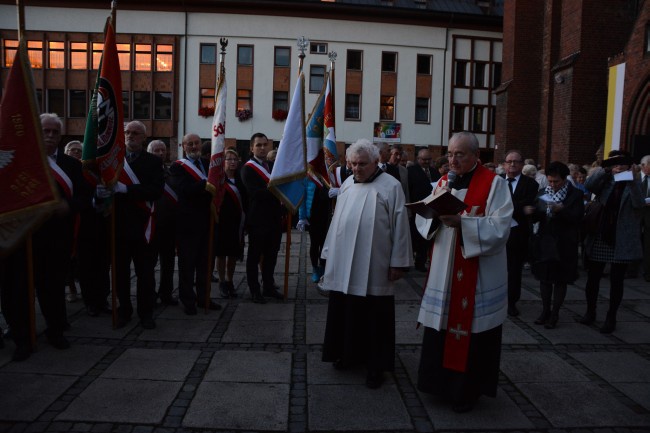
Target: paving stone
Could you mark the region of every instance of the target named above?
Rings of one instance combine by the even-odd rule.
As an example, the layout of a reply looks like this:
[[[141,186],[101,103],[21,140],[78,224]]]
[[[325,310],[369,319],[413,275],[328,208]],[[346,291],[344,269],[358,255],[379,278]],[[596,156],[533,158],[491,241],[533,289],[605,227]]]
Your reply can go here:
[[[227,330],[222,338],[222,342],[227,343],[293,343],[293,323],[289,321],[271,321],[267,320],[263,321],[247,321],[231,322]]]
[[[113,378],[128,379],[181,381],[185,379],[193,366],[200,353],[198,350],[143,349],[139,348],[132,348],[125,351],[101,376],[103,378]]]
[[[536,344],[537,340],[531,336],[524,330],[510,320],[506,320],[503,325],[502,340],[502,344]]]
[[[188,342],[204,342],[206,341],[216,325],[217,315],[220,312],[210,311],[212,320],[201,320],[187,319],[182,321],[176,320],[156,319],[157,328],[150,330],[145,330],[139,335],[138,340],[161,341]],[[197,317],[203,313],[200,311]]]
[[[647,318],[642,322],[622,321],[618,321],[616,329],[612,335],[630,344],[650,344],[650,323]]]
[[[501,362],[500,369],[513,383],[560,382],[585,382],[589,379],[568,363],[555,354],[547,352],[506,352],[501,354]]]
[[[269,303],[265,304],[243,303],[238,305],[236,310],[231,319],[231,322],[246,321],[293,321],[295,305],[291,303]]]
[[[521,391],[550,422],[554,427],[563,428],[579,427],[590,428],[614,426],[650,426],[650,414],[638,414],[623,404],[601,387],[594,383],[572,382],[574,383],[533,383],[519,384],[518,387]]]
[[[461,414],[453,412],[450,405],[442,402],[437,398],[424,393],[419,393],[425,409],[437,430],[451,429],[456,430],[475,430],[488,431],[492,429],[500,431],[508,429],[530,429],[534,426],[517,405],[504,391],[498,391],[496,399],[484,396],[480,398],[472,411]]]
[[[291,354],[286,352],[274,353],[259,351],[220,351],[215,354],[205,375],[204,381],[239,382],[284,383],[289,383],[291,379]]]
[[[161,312],[155,317],[157,325],[160,319],[171,320],[183,320],[184,323],[186,320],[197,321],[202,320],[216,322],[222,314],[223,310],[209,310],[208,314],[204,314],[204,310],[199,310],[197,315],[189,316],[184,313],[184,308],[182,302],[177,306],[169,306],[161,307]],[[227,305],[229,301],[219,298],[212,298],[213,301],[219,303],[222,307]],[[218,293],[218,283],[213,283],[212,292]]]
[[[326,322],[322,321],[309,321],[309,319],[306,323],[306,333],[305,342],[308,344],[323,344],[325,332]]]
[[[417,304],[395,304],[395,318],[396,322],[408,322],[413,324],[414,329],[417,322],[418,315],[419,313],[420,307],[419,303]]]
[[[9,372],[0,372],[0,419],[8,421],[33,421],[78,379],[73,376],[66,376]]]
[[[199,388],[183,420],[183,427],[201,428],[276,431],[286,431],[288,426],[287,417],[289,410],[289,385],[285,384],[234,383],[218,382],[204,382]]]
[[[317,384],[337,384],[341,385],[358,384],[365,384],[366,375],[367,373],[366,368],[362,366],[358,366],[348,370],[336,370],[330,362],[321,362],[321,352],[312,352],[307,355],[307,381],[308,385]],[[392,374],[385,373],[385,383],[392,384],[394,381]]]
[[[56,419],[61,420],[105,422],[117,422],[156,424],[161,422],[168,407],[176,396],[182,384],[178,382],[124,379],[108,379],[98,378],[67,407]]]
[[[104,338],[119,339],[124,338],[138,323],[137,317],[133,319],[124,327],[120,329],[113,329],[111,316],[103,314],[97,317],[92,317],[82,314],[71,321],[71,329],[65,332],[67,336],[76,337]]]
[[[325,322],[327,318],[327,314],[328,308],[327,304],[307,304],[305,307],[306,316],[306,320],[307,324],[314,322]]]
[[[419,350],[415,353],[397,353],[400,359],[404,365],[405,370],[412,384],[417,384],[418,371],[420,359],[420,352]]]
[[[628,397],[640,405],[648,411],[650,411],[650,383],[646,382],[640,383],[613,383],[612,385],[619,390]]]
[[[364,385],[319,385],[313,384],[309,386],[308,412],[309,410],[308,423],[309,430],[323,430],[327,431],[352,430],[413,430],[409,415],[401,399],[395,384],[385,383],[381,388],[373,390],[369,389]]]
[[[36,373],[42,373],[66,375],[82,375],[89,371],[97,362],[112,349],[106,346],[77,345],[73,344],[68,350],[58,350],[48,345],[43,345],[26,360],[18,363],[14,362],[6,365],[0,371],[5,372]]]
[[[560,324],[556,329],[547,329],[543,327],[535,328],[541,335],[555,345],[562,344],[604,344],[611,345],[616,343],[613,340],[593,329],[587,326],[574,322],[564,324]]]
[[[634,353],[628,352],[607,352],[593,353],[578,352],[569,354],[579,361],[592,371],[609,382],[626,382],[637,383],[650,382],[650,361],[649,361]]]
[[[421,344],[423,338],[424,328],[422,326],[418,329],[416,329],[417,321],[396,321],[395,326],[395,332],[396,344]]]

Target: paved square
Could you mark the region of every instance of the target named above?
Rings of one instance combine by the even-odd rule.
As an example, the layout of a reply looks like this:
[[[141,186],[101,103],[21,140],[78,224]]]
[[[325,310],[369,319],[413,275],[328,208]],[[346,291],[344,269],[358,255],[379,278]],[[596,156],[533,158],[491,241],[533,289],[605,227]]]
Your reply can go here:
[[[291,363],[292,357],[290,353],[275,353],[259,351],[229,351],[223,350],[215,353],[204,377],[204,381],[241,382],[284,383],[289,383],[291,376]]]
[[[11,421],[33,421],[79,378],[71,376],[65,376],[0,372],[0,414],[0,420]]]
[[[101,376],[103,378],[126,379],[138,379],[172,381],[184,381],[201,352],[197,350],[177,350],[133,348],[127,350],[116,360],[111,364]]]

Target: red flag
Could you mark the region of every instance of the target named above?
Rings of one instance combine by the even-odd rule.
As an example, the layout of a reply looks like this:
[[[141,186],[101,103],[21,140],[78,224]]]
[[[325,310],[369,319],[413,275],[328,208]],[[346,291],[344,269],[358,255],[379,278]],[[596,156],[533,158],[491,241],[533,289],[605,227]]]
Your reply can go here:
[[[225,70],[223,63],[220,64],[220,73],[217,81],[215,99],[215,112],[212,125],[211,155],[206,189],[213,194],[213,212],[218,215],[221,203],[223,199],[225,178],[224,163],[225,137],[226,113],[226,100],[227,92]]]
[[[96,158],[103,183],[107,185],[111,185],[118,181],[119,173],[122,168],[125,154],[125,146],[121,76],[114,31],[109,18],[106,28],[106,35],[102,58],[102,63],[97,94],[97,118],[98,122],[97,139],[97,149]]]
[[[33,85],[33,80],[24,40],[21,39],[13,64],[6,81],[4,93],[0,106],[0,198],[0,254],[5,254],[16,245],[29,230],[33,229],[58,201],[59,195],[50,171],[42,140],[42,132]]]

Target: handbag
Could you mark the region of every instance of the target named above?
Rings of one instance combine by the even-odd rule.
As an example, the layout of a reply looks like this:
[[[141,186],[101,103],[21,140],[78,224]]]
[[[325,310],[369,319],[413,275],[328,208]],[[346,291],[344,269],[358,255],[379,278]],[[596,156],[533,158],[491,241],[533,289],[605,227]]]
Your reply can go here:
[[[604,206],[601,202],[597,200],[592,201],[587,203],[585,207],[585,213],[582,222],[582,226],[585,233],[590,234],[595,234],[599,233],[601,225],[602,216],[604,211]]]

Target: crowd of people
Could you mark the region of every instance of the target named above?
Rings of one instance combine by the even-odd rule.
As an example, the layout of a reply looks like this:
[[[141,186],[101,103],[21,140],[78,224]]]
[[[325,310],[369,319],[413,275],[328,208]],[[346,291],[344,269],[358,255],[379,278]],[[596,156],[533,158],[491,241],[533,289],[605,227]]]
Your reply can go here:
[[[603,162],[590,169],[556,161],[542,169],[517,150],[509,150],[501,164],[480,162],[479,142],[471,132],[453,134],[446,153],[434,160],[430,149],[419,149],[413,164],[402,147],[360,139],[347,148],[344,165],[333,172],[329,182],[308,177],[296,227],[310,234],[311,281],[329,298],[322,359],[341,371],[361,364],[367,368],[366,386],[380,388],[386,372],[394,370],[395,344],[395,282],[411,269],[427,273],[417,322],[424,328],[417,389],[443,397],[457,413],[471,410],[481,395],[495,396],[498,382],[503,321],[518,314],[523,269],[528,265],[538,282],[543,307],[534,324],[555,329],[568,286],[577,280],[580,260],[587,271],[586,297],[587,309],[579,322],[588,325],[595,323],[599,284],[608,264],[611,284],[608,309],[600,333],[614,332],[626,274],[640,266],[646,280],[650,282],[650,200],[649,196],[650,154],[637,166],[627,152],[613,150]],[[81,295],[89,317],[110,313],[111,270],[118,302],[115,328],[125,327],[132,319],[131,268],[136,276],[135,312],[143,329],[155,329],[154,310],[157,303],[181,307],[186,315],[196,315],[199,309],[219,310],[223,307],[209,294],[212,281],[219,280],[218,295],[225,299],[238,297],[233,279],[236,262],[245,258],[246,280],[252,303],[266,304],[269,298],[284,299],[273,279],[287,210],[267,186],[273,169],[272,142],[262,133],[252,134],[247,162],[233,147],[224,150],[225,189],[218,220],[211,228],[212,195],[206,187],[209,167],[209,147],[193,132],[182,137],[183,157],[169,164],[167,144],[157,139],[146,145],[147,129],[139,120],[125,124],[126,154],[121,178],[112,186],[99,185],[81,169],[82,143],[72,140],[60,151],[62,122],[55,114],[45,113],[41,117],[45,149],[62,199],[56,211],[21,245],[1,261],[1,307],[15,345],[13,360],[22,361],[31,355],[27,290],[28,267],[27,250],[32,249],[34,284],[46,325],[45,338],[55,349],[68,349],[65,285],[71,281],[70,266],[75,262]],[[458,214],[435,213],[426,218],[404,205],[448,192],[464,202],[466,209]],[[174,296],[174,268],[178,262],[178,298]],[[110,261],[110,236],[114,237],[115,259]],[[110,228],[109,208],[114,213],[115,229]],[[158,283],[154,269],[160,263]]]

